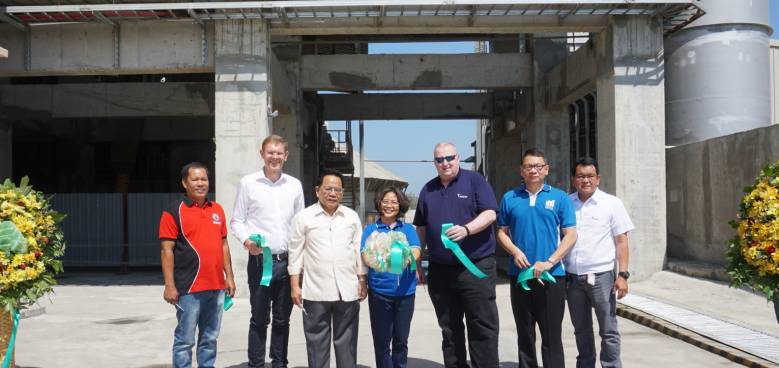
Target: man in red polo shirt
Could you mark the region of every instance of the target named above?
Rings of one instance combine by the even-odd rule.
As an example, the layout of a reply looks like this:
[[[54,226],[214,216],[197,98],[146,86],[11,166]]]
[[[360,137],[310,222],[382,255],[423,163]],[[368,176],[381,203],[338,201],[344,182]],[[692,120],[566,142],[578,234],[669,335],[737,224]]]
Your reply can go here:
[[[227,237],[226,220],[222,206],[205,198],[209,190],[208,170],[202,163],[193,162],[183,167],[181,172],[182,184],[186,191],[186,197],[169,205],[163,212],[160,221],[161,259],[165,285],[164,300],[175,306],[178,324],[175,330],[173,348],[173,368],[192,367],[192,348],[195,344],[196,330],[199,330],[197,345],[197,362],[199,367],[213,367],[216,359],[218,337],[221,321],[225,292],[232,297],[235,291],[235,286]]]

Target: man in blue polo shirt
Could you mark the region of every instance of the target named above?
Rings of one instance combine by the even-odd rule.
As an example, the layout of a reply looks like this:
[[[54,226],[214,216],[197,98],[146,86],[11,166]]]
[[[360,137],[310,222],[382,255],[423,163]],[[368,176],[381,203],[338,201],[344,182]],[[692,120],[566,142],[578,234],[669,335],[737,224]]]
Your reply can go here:
[[[519,368],[538,367],[535,344],[535,325],[538,324],[542,339],[542,358],[544,368],[555,368],[564,367],[564,355],[561,334],[565,305],[565,266],[560,262],[573,246],[577,238],[574,206],[565,192],[544,184],[549,168],[545,161],[544,154],[540,149],[528,149],[522,156],[521,175],[525,183],[506,193],[501,200],[498,218],[498,242],[511,256],[508,273],[512,281],[510,291],[512,308],[518,337]],[[544,283],[534,280],[528,281],[531,291],[525,291],[514,281],[520,270],[534,266],[534,276],[539,277],[542,272],[547,271],[556,278],[556,283]]]
[[[495,221],[497,205],[493,190],[482,176],[472,171],[464,170],[459,167],[459,156],[455,146],[450,143],[438,143],[434,150],[434,160],[438,176],[427,183],[420,192],[414,220],[423,249],[429,247],[428,289],[442,332],[442,346],[445,367],[468,367],[467,352],[474,367],[498,367],[498,337],[499,325],[495,291],[496,278],[495,251],[495,238],[490,225]],[[463,260],[457,258],[442,242],[442,224],[453,224],[443,235],[451,241],[458,244],[467,258]],[[469,352],[466,348],[463,316],[467,327]],[[473,264],[482,278],[467,268],[465,263]],[[423,272],[419,272],[420,281],[425,282]]]

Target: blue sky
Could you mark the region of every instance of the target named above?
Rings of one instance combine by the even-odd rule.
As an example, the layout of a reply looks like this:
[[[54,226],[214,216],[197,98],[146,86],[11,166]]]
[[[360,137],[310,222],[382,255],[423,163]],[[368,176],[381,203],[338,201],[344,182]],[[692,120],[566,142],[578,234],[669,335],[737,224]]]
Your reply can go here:
[[[473,155],[470,143],[476,139],[476,120],[402,120],[400,121],[366,121],[364,125],[365,129],[365,157],[371,160],[432,160],[433,145],[441,141],[448,141],[455,144],[463,159]],[[425,53],[429,54],[454,53],[474,53],[475,42],[448,42],[444,43],[378,43],[369,45],[369,54],[404,54]],[[379,164],[409,181],[408,193],[416,195],[424,184],[437,174],[432,162],[399,163],[381,162]],[[353,142],[355,149],[358,149],[358,131],[357,122],[353,122]],[[472,164],[462,163],[463,167],[470,169]]]
[[[476,121],[472,120],[413,120],[403,121],[365,121],[365,154],[368,159],[375,160],[431,160],[433,146],[440,141],[448,141],[455,144],[463,158],[471,156],[473,151],[469,144],[476,139]],[[393,43],[371,44],[368,51],[372,54],[427,53],[473,53],[475,48],[475,42],[450,42],[448,43]],[[409,193],[417,194],[426,181],[435,176],[435,170],[432,163],[398,163],[380,162],[383,166],[409,181]],[[779,30],[779,0],[770,0],[770,24],[775,30]],[[358,148],[357,122],[353,126],[355,148]],[[772,38],[779,39],[779,32],[774,32]],[[471,168],[470,164],[462,164],[467,168]]]

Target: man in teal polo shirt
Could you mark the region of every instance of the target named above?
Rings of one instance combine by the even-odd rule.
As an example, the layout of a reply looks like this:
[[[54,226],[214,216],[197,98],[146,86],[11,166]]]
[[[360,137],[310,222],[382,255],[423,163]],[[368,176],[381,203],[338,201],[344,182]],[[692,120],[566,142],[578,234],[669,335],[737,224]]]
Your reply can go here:
[[[564,368],[564,355],[561,334],[562,323],[565,307],[565,269],[561,261],[573,246],[577,238],[574,206],[566,193],[545,183],[549,168],[541,150],[533,148],[523,152],[521,174],[525,183],[503,195],[499,208],[497,241],[511,256],[508,273],[511,279],[511,302],[518,338],[519,368],[538,367],[535,345],[535,325],[538,324],[542,339],[542,358],[544,368]],[[526,292],[514,281],[521,270],[533,266],[534,274],[538,278],[542,272],[547,271],[556,279],[555,283],[532,280],[527,283],[531,290]]]

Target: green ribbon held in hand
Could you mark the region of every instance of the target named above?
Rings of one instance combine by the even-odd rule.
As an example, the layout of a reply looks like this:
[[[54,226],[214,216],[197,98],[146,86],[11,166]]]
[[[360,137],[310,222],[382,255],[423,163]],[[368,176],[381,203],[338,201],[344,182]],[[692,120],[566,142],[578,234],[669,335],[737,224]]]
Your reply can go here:
[[[15,339],[18,327],[19,321],[19,311],[13,308],[12,315],[13,325],[11,335],[9,341],[2,364],[2,368],[9,368],[11,363],[11,357],[13,356],[13,352],[15,343]]]
[[[393,241],[391,248],[389,260],[390,268],[390,272],[399,276],[402,273],[406,263],[405,260],[410,258],[410,267],[412,271],[416,271],[416,262],[411,249],[408,245],[406,245],[399,241]]]
[[[534,266],[532,266],[520,272],[517,278],[517,284],[521,284],[522,288],[527,291],[531,290],[527,284],[528,280],[535,279],[534,274]],[[539,278],[541,283],[543,284],[543,279],[552,283],[556,283],[556,279],[547,271],[541,273]]]
[[[445,248],[450,250],[465,267],[475,276],[481,279],[488,277],[479,269],[473,263],[464,253],[458,244],[450,240],[446,235],[446,231],[454,225],[450,223],[445,223],[447,224],[442,224],[441,237],[442,242]]]
[[[270,249],[265,243],[265,239],[262,235],[258,234],[252,234],[249,239],[257,244],[263,251],[263,266],[262,277],[259,285],[265,286],[269,286],[272,277],[273,261],[272,254]]]

